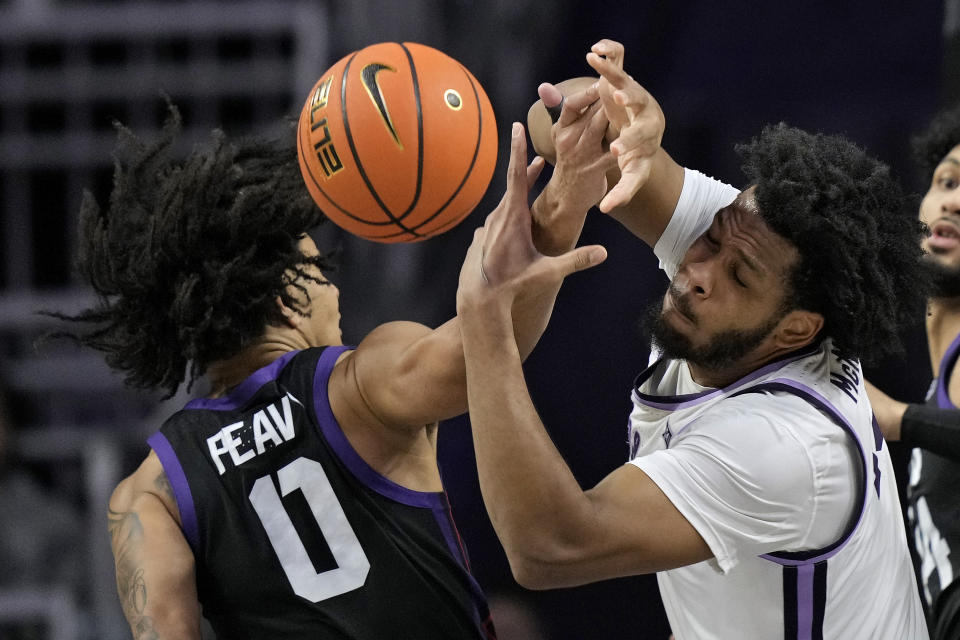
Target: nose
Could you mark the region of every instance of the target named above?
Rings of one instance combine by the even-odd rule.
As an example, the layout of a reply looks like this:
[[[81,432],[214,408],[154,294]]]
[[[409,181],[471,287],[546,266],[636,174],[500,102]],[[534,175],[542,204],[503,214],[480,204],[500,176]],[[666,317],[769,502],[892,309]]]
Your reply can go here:
[[[713,271],[713,260],[705,260],[685,264],[683,270],[686,276],[686,291],[698,298],[707,298],[711,295],[714,282]]]
[[[960,215],[960,187],[955,187],[948,192],[944,197],[941,206],[944,214]]]

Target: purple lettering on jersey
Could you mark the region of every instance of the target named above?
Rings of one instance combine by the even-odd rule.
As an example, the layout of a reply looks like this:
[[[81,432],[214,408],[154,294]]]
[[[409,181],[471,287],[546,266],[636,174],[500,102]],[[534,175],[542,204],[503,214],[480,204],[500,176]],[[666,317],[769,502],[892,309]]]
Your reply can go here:
[[[874,453],[872,454],[873,460],[873,465],[875,476],[874,484],[876,492],[877,497],[880,498],[880,494],[881,472],[879,464],[879,459],[878,454]]]
[[[636,456],[641,444],[641,437],[639,432],[634,432],[630,443],[629,460],[633,460]]]
[[[858,394],[860,379],[861,380],[859,362],[854,358],[850,358],[842,357],[840,351],[835,348],[830,351],[840,366],[840,371],[830,371],[830,382],[842,391],[856,403],[858,402]]]

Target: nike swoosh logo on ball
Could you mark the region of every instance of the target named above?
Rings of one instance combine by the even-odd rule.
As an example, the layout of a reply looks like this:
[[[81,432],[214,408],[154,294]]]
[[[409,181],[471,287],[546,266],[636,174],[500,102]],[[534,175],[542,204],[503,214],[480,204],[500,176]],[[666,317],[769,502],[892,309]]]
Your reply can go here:
[[[396,72],[394,68],[378,63],[372,63],[363,67],[361,71],[361,79],[374,105],[377,109],[386,127],[398,146],[402,149],[403,147],[396,130],[391,119],[379,85],[377,76],[380,71],[385,70]]]

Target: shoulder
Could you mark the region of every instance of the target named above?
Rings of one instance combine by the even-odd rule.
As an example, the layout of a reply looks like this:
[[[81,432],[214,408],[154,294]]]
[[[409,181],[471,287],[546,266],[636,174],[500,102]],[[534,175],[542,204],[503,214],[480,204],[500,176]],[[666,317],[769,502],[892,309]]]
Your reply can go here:
[[[672,449],[711,458],[715,461],[713,466],[740,477],[762,481],[766,489],[791,491],[798,483],[809,485],[816,478],[816,465],[813,454],[815,446],[823,437],[834,432],[842,439],[843,433],[815,408],[801,398],[788,394],[751,393],[723,400],[692,422],[685,431],[675,434],[676,440]]]
[[[117,513],[122,513],[134,510],[138,502],[144,498],[159,499],[173,518],[180,524],[180,514],[170,482],[156,453],[152,451],[132,474],[121,481],[114,490],[109,501],[110,510]]]
[[[417,322],[396,321],[383,324],[374,329],[362,339],[355,349],[346,351],[339,357],[335,365],[331,381],[335,386],[340,382],[349,382],[356,383],[366,379],[379,380],[382,375],[396,366],[401,355],[412,343],[430,333],[432,329]]]
[[[376,348],[388,348],[392,346],[403,346],[416,339],[429,333],[431,329],[425,325],[416,322],[404,321],[395,321],[382,324],[371,331],[357,346],[357,352],[361,355],[365,352],[372,351]]]

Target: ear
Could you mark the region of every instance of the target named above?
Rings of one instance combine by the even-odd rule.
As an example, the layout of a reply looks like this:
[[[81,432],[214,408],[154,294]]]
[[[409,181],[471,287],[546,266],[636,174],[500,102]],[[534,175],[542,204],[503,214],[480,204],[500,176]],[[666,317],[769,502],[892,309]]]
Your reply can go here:
[[[778,347],[789,350],[797,349],[813,342],[823,327],[824,319],[820,313],[804,310],[796,309],[789,312],[781,319],[775,332],[775,341]]]
[[[304,318],[292,309],[284,304],[280,296],[277,296],[275,301],[287,325],[291,328],[297,328]]]

